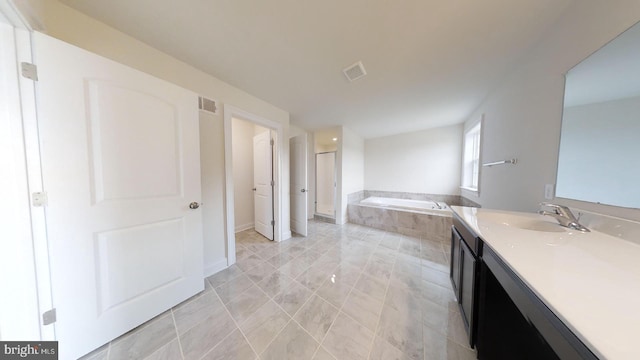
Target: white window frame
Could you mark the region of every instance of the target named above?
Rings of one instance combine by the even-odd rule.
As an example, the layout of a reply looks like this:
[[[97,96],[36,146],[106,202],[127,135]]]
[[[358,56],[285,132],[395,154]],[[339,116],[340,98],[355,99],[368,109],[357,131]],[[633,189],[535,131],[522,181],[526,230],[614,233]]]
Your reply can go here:
[[[461,184],[460,188],[474,193],[479,194],[481,173],[481,147],[482,141],[483,115],[476,123],[466,129],[465,129],[463,137],[463,147],[461,177]]]

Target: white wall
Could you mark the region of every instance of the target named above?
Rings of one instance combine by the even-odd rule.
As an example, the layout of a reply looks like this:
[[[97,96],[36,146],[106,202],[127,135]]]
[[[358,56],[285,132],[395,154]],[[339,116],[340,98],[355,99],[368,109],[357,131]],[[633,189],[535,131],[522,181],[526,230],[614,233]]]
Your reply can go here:
[[[637,183],[640,178],[640,142],[638,138],[640,134],[640,97],[630,98],[564,108],[556,194],[560,197],[630,207],[638,207],[640,203],[640,188]],[[623,168],[624,176],[611,176],[620,173]]]
[[[49,35],[150,74],[196,92],[204,96],[218,100],[220,110],[226,103],[259,116],[283,124],[285,138],[288,139],[289,125],[289,116],[287,112],[249,94],[141,42],[77,11],[55,1],[44,1],[30,0],[38,10],[38,21],[44,25],[45,31]],[[226,255],[224,191],[224,148],[223,113],[217,115],[201,115],[201,158],[204,230],[204,251],[205,273],[211,273],[226,265]],[[281,225],[286,226],[285,233],[289,228],[289,181],[283,181],[281,191]],[[280,167],[282,179],[289,179],[289,156],[288,141],[281,141],[282,150]]]
[[[380,138],[365,140],[364,169],[364,189],[373,190],[422,193],[454,195],[459,195],[462,148],[462,124]]]
[[[254,193],[252,189],[254,186],[253,143],[253,137],[260,133],[268,130],[247,121],[233,118],[232,141],[232,145],[234,192],[234,208],[235,230],[236,232],[252,228],[254,225]]]
[[[640,19],[640,2],[635,0],[582,0],[573,2],[555,25],[551,27],[541,40],[506,78],[486,99],[470,117],[469,122],[485,114],[482,145],[482,162],[502,160],[514,157],[520,162],[516,165],[497,166],[483,169],[480,186],[480,197],[476,198],[463,190],[462,194],[488,208],[532,211],[538,209],[538,203],[544,200],[544,185],[555,183],[562,111],[564,74],[573,66]],[[629,218],[640,218],[640,210],[625,210],[596,206],[596,210]],[[588,204],[580,203],[580,207],[585,208]]]
[[[336,216],[336,223],[342,224],[347,222],[347,207],[348,203],[347,198],[348,194],[364,190],[364,139],[359,136],[349,129],[345,127],[341,127],[336,161],[338,185],[337,189]]]

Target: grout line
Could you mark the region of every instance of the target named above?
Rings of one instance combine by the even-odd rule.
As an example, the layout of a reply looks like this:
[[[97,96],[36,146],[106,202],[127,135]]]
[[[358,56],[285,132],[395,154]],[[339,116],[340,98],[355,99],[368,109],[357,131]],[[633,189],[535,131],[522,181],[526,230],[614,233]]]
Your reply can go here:
[[[171,312],[172,318],[174,326],[176,333],[178,343],[180,352],[182,359],[184,359],[184,353],[180,339],[180,334],[177,327],[177,323],[175,319],[175,315],[172,307]]]
[[[237,330],[241,333],[245,340],[252,350],[258,357],[258,359],[260,359],[260,355],[253,346],[246,335],[242,330],[239,325],[230,312],[227,307],[222,301],[222,300],[216,292],[215,294],[216,296],[223,306],[228,315],[234,323],[236,326]],[[214,349],[233,333],[233,331],[232,331],[228,334],[222,339],[214,346],[206,353],[201,357],[201,359],[211,352]],[[257,289],[261,290],[259,287]]]
[[[388,281],[383,300],[382,308],[378,317],[378,320],[374,331],[374,335],[372,341],[370,345],[369,353],[367,357],[369,359],[373,350],[375,341],[380,326],[382,314],[383,313],[388,294],[389,289],[391,286],[391,279],[397,263],[398,259],[397,254],[396,254],[389,277],[389,281]],[[403,354],[405,353],[401,351]],[[422,319],[419,320],[422,321]],[[422,313],[421,316],[422,318]]]

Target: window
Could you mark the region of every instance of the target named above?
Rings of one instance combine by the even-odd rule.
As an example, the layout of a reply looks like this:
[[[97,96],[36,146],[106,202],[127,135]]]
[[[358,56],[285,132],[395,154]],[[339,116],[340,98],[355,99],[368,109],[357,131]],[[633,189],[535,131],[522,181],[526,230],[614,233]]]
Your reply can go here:
[[[481,125],[483,121],[479,121],[477,124],[465,131],[463,147],[462,188],[471,191],[478,192],[479,188],[480,158]]]

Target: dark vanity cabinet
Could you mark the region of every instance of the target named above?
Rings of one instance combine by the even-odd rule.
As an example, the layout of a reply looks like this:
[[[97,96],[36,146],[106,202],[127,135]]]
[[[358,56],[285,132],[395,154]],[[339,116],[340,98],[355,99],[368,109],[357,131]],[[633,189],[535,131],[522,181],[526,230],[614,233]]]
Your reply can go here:
[[[566,359],[598,359],[504,262],[501,258],[454,213],[452,230],[451,247],[450,279],[460,308],[469,339],[469,345],[476,348],[479,360],[507,360],[520,359],[543,360]]]
[[[482,244],[479,238],[472,233],[464,224],[461,220],[454,215],[452,230],[451,249],[450,278],[455,295],[460,307],[468,337],[469,345],[473,347],[475,343],[477,310],[477,285],[479,270],[479,258]]]
[[[571,331],[533,292],[500,258],[492,249],[486,247],[480,264],[481,270],[479,289],[479,311],[476,347],[479,360],[541,359],[549,360],[560,359],[598,359]]]

